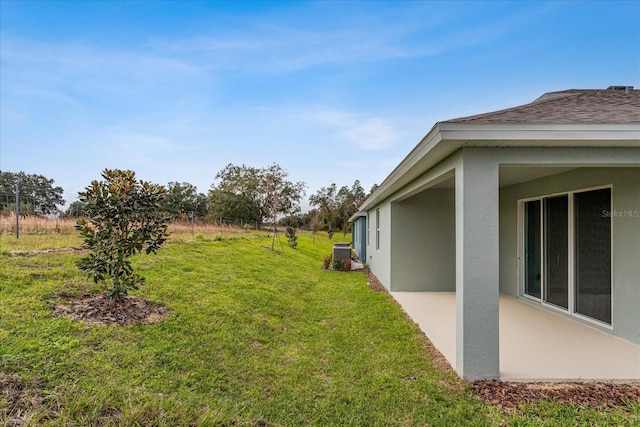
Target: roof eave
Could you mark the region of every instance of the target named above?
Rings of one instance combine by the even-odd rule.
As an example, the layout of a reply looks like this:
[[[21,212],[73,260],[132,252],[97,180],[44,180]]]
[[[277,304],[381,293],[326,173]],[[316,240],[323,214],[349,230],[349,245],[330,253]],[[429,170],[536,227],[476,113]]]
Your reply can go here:
[[[351,223],[361,217],[366,217],[366,212],[364,211],[358,210],[360,211],[355,212],[348,220],[349,223]]]
[[[436,123],[432,128],[404,159],[397,166],[368,198],[364,201],[359,210],[365,212],[371,207],[386,198],[390,186],[408,171],[412,167],[416,164],[418,160],[429,153],[440,141],[440,123]]]
[[[435,124],[429,132],[385,179],[373,194],[369,196],[361,206],[359,211],[366,211],[390,196],[407,183],[397,184],[406,174],[417,166],[419,162],[424,166],[424,170],[413,171],[413,175],[419,175],[430,169],[429,162],[421,162],[424,158],[432,155],[438,147],[438,158],[450,155],[464,146],[500,146],[504,147],[531,146],[566,146],[567,141],[586,141],[590,147],[604,147],[640,145],[640,123],[608,124],[556,124],[534,123],[496,123],[440,122]]]

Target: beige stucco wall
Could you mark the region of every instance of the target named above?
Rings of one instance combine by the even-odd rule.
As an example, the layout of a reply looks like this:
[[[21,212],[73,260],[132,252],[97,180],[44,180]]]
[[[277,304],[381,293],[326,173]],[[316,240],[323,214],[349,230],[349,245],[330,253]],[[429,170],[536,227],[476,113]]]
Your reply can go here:
[[[404,200],[391,204],[391,291],[455,291],[456,280],[455,261],[456,256],[455,239],[455,202],[453,189],[429,189]]]
[[[368,216],[367,221],[369,229],[369,235],[367,241],[367,254],[368,262],[372,271],[388,290],[391,282],[390,278],[391,264],[390,260],[391,220],[391,206],[389,201],[386,201],[368,211]],[[380,221],[380,240],[378,250],[376,247],[376,209],[379,209]]]
[[[518,241],[518,200],[522,199],[590,188],[605,185],[611,185],[613,209],[620,216],[614,216],[612,226],[613,253],[612,312],[613,334],[640,344],[640,167],[632,168],[581,168],[510,186],[501,188],[500,195],[500,292],[515,297],[520,295],[519,284]]]

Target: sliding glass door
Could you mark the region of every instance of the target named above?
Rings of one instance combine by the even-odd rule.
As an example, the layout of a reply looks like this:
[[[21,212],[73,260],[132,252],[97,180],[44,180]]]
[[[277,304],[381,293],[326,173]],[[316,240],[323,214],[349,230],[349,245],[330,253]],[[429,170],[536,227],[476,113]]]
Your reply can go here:
[[[545,285],[544,300],[548,303],[567,309],[569,300],[568,289],[568,195],[544,198],[544,246],[545,250],[544,257]]]
[[[611,211],[611,192],[609,188],[599,190],[575,193],[574,197],[575,247],[575,273],[576,289],[575,298],[576,312],[609,324],[611,323],[611,219],[606,213]]]
[[[595,190],[576,192],[530,200],[523,203],[523,242],[524,246],[523,277],[523,291],[524,295],[569,312],[585,316],[611,325],[611,218],[606,213],[611,211],[611,188],[604,188]]]
[[[524,268],[525,272],[524,279],[524,293],[537,299],[541,298],[541,283],[542,278],[541,261],[542,257],[541,220],[541,204],[540,200],[525,202],[524,216],[524,231],[525,259]]]

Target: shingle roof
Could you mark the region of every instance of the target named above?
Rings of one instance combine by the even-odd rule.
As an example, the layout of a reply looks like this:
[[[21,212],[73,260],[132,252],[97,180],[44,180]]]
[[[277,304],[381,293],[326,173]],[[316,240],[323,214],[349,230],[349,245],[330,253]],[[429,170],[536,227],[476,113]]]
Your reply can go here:
[[[622,87],[612,87],[604,90],[582,90],[576,89],[547,93],[531,103],[507,109],[449,120],[443,123],[533,123],[556,124],[617,124],[640,123],[640,90]]]

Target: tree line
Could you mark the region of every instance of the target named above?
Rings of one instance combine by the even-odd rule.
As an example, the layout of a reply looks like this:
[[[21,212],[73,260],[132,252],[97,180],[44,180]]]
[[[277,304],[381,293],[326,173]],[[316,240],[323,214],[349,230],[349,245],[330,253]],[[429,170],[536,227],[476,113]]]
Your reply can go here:
[[[0,171],[0,206],[4,215],[15,211],[16,205],[16,191],[18,191],[19,201],[19,212],[24,215],[51,215],[59,212],[58,206],[63,205],[65,201],[62,196],[63,192],[62,187],[54,186],[54,180],[35,174],[27,174],[23,172],[13,173]]]
[[[321,189],[309,197],[310,212],[301,213],[300,202],[306,194],[306,183],[290,181],[286,171],[276,163],[264,168],[240,165],[230,163],[217,173],[207,194],[199,192],[196,186],[187,182],[171,181],[164,187],[164,196],[159,200],[160,209],[172,219],[205,219],[218,222],[220,218],[231,218],[260,225],[266,222],[318,231],[323,230],[332,235],[334,231],[340,230],[346,233],[350,227],[348,221],[368,195],[357,180],[350,186],[339,187],[334,183]],[[80,199],[72,202],[65,211],[59,209],[66,201],[62,198],[63,188],[54,185],[54,180],[41,175],[0,171],[0,205],[3,215],[15,211],[15,198],[16,184],[19,184],[20,213],[26,215],[61,215],[76,218],[86,216],[86,203]]]

